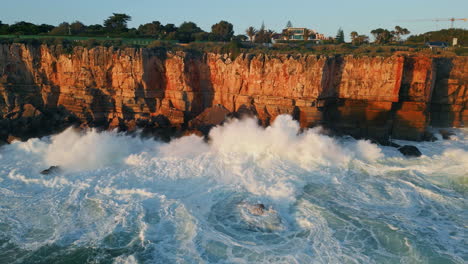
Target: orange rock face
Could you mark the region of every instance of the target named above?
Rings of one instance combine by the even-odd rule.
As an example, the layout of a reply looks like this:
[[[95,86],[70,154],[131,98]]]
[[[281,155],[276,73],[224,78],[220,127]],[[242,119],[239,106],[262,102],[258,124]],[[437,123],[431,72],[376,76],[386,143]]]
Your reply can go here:
[[[141,123],[184,128],[207,108],[219,105],[232,112],[248,109],[256,114],[263,124],[267,125],[281,114],[292,114],[305,127],[321,125],[358,137],[386,138],[391,137],[420,140],[429,124],[445,126],[460,126],[468,121],[467,94],[468,61],[465,57],[443,58],[395,56],[391,57],[331,57],[303,55],[279,55],[275,56],[243,54],[232,60],[226,55],[207,53],[202,54],[181,52],[167,53],[149,49],[116,49],[100,47],[89,49],[78,47],[70,54],[63,53],[60,47],[33,47],[20,44],[0,45],[0,122],[13,119],[17,110],[28,104],[45,114],[58,109],[91,126],[114,127],[134,127]],[[16,128],[9,127],[9,134]],[[163,118],[169,123],[160,123]]]
[[[435,126],[455,126],[459,127],[468,125],[468,59],[465,57],[456,57],[454,58],[440,58],[436,60],[437,67],[436,80],[431,102],[431,123]]]

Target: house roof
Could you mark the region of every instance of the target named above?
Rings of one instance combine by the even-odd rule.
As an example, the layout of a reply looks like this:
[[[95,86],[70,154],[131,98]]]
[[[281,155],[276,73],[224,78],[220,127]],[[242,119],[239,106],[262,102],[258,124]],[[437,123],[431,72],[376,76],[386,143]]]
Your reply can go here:
[[[433,46],[448,46],[448,43],[440,41],[434,41],[432,42],[426,42],[426,45]]]

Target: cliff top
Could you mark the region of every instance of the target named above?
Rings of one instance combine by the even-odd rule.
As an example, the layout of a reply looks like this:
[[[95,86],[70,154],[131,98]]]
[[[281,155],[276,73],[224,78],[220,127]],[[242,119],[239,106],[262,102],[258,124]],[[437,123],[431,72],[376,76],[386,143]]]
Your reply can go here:
[[[276,55],[291,55],[295,54],[324,55],[328,56],[343,55],[368,56],[372,57],[381,56],[386,57],[400,54],[450,57],[455,56],[468,56],[468,47],[462,47],[456,48],[452,47],[441,50],[435,50],[433,51],[422,45],[379,45],[371,44],[367,45],[355,46],[347,44],[307,45],[303,43],[285,45],[280,43],[269,46],[256,45],[252,45],[248,43],[232,42],[227,43],[219,42],[195,42],[186,44],[182,44],[165,41],[155,41],[148,45],[143,46],[139,45],[130,45],[114,40],[98,40],[92,39],[85,41],[71,41],[61,38],[53,38],[35,39],[0,39],[0,44],[24,44],[30,46],[37,46],[46,45],[50,47],[60,46],[62,48],[55,48],[58,52],[65,53],[72,53],[76,47],[84,47],[90,49],[96,47],[103,47],[117,49],[125,49],[129,48],[138,49],[150,49],[167,51],[171,52],[184,51],[208,53],[230,54],[232,58],[242,53]]]

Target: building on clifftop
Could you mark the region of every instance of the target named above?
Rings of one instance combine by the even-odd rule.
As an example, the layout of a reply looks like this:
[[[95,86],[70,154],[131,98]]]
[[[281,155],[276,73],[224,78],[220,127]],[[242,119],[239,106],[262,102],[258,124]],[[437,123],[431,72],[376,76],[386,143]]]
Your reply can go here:
[[[327,39],[324,34],[319,33],[315,30],[306,28],[290,27],[288,27],[282,30],[281,39],[284,40],[294,41],[315,40],[313,41],[325,40]]]

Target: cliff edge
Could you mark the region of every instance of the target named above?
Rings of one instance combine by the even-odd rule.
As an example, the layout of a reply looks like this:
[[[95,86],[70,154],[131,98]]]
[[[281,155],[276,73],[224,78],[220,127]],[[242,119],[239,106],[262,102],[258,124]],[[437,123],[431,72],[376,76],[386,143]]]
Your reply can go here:
[[[279,114],[290,114],[299,121],[302,127],[321,125],[343,134],[380,140],[391,138],[414,140],[425,140],[428,126],[463,126],[468,120],[467,100],[468,74],[468,57],[443,58],[439,57],[400,55],[389,57],[375,57],[287,55],[242,54],[232,61],[228,55],[192,52],[179,52],[173,53],[155,49],[118,49],[99,47],[91,49],[77,47],[69,54],[63,52],[60,46],[26,46],[22,44],[0,45],[0,140],[8,141],[12,137],[24,139],[33,136],[46,135],[76,123],[84,126],[133,130],[139,127],[152,133],[164,133],[168,136],[176,132],[198,129],[204,131],[223,121],[225,116],[248,114],[257,116],[263,125],[267,125]]]

